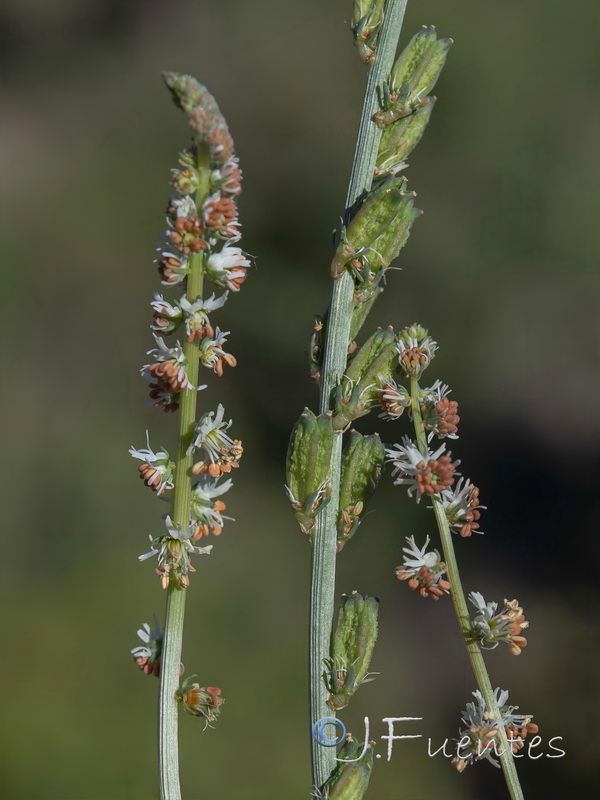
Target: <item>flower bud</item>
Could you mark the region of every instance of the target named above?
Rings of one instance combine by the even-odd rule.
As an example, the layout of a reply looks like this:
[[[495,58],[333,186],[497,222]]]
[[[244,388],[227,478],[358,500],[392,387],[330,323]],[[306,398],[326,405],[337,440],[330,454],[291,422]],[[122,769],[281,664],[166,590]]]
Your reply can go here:
[[[315,519],[318,512],[330,498],[330,462],[334,435],[331,412],[317,416],[306,407],[300,417],[292,433],[287,456],[287,492],[295,515],[303,532],[310,534],[316,523]]]
[[[392,328],[384,330],[378,329],[360,348],[348,367],[337,391],[335,412],[333,419],[334,430],[343,430],[350,422],[366,413],[378,400],[378,390],[390,379],[394,369],[397,356],[396,337]]]
[[[411,40],[397,60],[390,77],[390,85],[384,88],[382,100],[383,108],[372,117],[378,126],[384,127],[409,114],[422,103],[427,94],[431,91],[438,79],[445,62],[449,50],[453,43],[452,39],[438,39],[435,28],[431,26],[422,28]]]
[[[377,638],[378,626],[377,620],[379,603],[378,599],[371,597],[364,597],[354,590],[351,596],[343,594],[334,638],[331,662],[331,694],[328,704],[335,709],[345,708],[350,698],[362,683],[372,680],[368,671],[374,646]]]
[[[337,754],[337,759],[345,759],[347,763],[340,761],[326,785],[328,800],[362,800],[367,790],[372,770],[374,751],[374,742],[369,742],[366,747],[362,744],[355,741],[349,733],[346,741]]]
[[[438,348],[437,343],[428,335],[428,331],[417,323],[404,329],[399,335],[397,344],[399,361],[400,365],[407,375],[412,375],[418,378],[429,365]]]
[[[372,246],[375,241],[388,227],[406,202],[406,193],[402,191],[407,181],[403,178],[398,178],[390,176],[369,193],[349,222],[333,259],[331,267],[331,273],[333,277],[340,277],[347,263]]]
[[[377,434],[365,436],[354,430],[351,431],[342,456],[340,491],[340,509],[338,519],[338,539],[337,548],[339,552],[344,545],[355,533],[365,512],[367,504],[380,479],[385,456],[385,448]]]
[[[412,114],[401,118],[387,126],[383,131],[376,163],[375,174],[394,173],[400,166],[420,141],[431,116],[436,101],[435,97],[426,97]]]

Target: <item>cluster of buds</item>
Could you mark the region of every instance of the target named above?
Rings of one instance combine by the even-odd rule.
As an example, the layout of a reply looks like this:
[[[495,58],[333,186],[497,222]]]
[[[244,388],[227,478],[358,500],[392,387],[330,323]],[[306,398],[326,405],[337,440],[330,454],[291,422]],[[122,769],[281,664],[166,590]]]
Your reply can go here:
[[[396,485],[407,485],[409,497],[416,493],[418,503],[423,494],[432,495],[439,495],[453,485],[456,468],[460,462],[452,460],[450,453],[444,455],[446,445],[442,444],[436,451],[430,451],[427,445],[423,444],[420,450],[409,437],[404,436],[402,445],[397,444],[385,450],[387,458],[394,466],[393,474]]]
[[[366,794],[372,773],[374,754],[375,742],[360,743],[353,738],[352,734],[347,734],[345,740],[336,755],[336,767],[325,785],[325,796],[317,789],[314,794],[315,798],[327,798],[327,800],[363,800]]]
[[[214,687],[202,687],[192,679],[198,676],[194,675],[187,677],[177,692],[178,699],[182,702],[184,710],[188,713],[195,716],[203,717],[205,721],[205,728],[218,719],[224,699],[221,695],[221,689]]]
[[[447,570],[446,566],[437,550],[428,551],[429,537],[427,537],[424,546],[420,549],[416,544],[414,537],[406,537],[408,547],[402,548],[405,554],[403,564],[396,568],[396,575],[399,580],[406,582],[410,589],[417,591],[423,597],[431,597],[436,600],[451,589],[451,584],[443,576]]]
[[[361,685],[374,679],[375,673],[368,672],[378,632],[378,619],[379,599],[371,597],[364,597],[354,590],[351,595],[343,595],[333,642],[332,654],[328,664],[331,694],[328,703],[332,709],[338,710],[347,706],[351,697]]]
[[[435,26],[423,26],[401,53],[395,63],[388,82],[383,85],[379,97],[381,109],[372,117],[378,126],[384,128],[399,120],[413,114],[417,109],[426,105],[430,99],[428,95],[435,85],[445,63],[448,52],[453,43],[452,39],[438,39]]]
[[[530,715],[516,714],[518,706],[508,706],[508,691],[497,688],[494,693],[494,699],[498,714],[494,714],[488,707],[480,691],[472,692],[476,702],[469,702],[462,714],[462,720],[465,727],[461,729],[457,756],[452,760],[452,764],[460,773],[470,764],[485,758],[496,767],[500,766],[497,759],[503,750],[499,735],[500,730],[504,728],[511,753],[517,753],[524,745],[524,740],[528,734],[537,734],[538,728]]]
[[[464,538],[471,536],[473,532],[484,533],[479,530],[479,520],[481,516],[479,509],[487,508],[479,504],[479,489],[471,483],[469,479],[460,478],[454,488],[445,490],[441,494],[442,502],[450,528]]]
[[[342,549],[348,540],[354,536],[365,513],[367,505],[379,481],[384,463],[385,449],[378,435],[364,436],[353,429],[343,450],[341,469],[337,545],[338,552]]]
[[[404,329],[398,337],[397,344],[398,363],[406,375],[419,378],[422,373],[430,364],[438,348],[437,344],[429,335],[427,330],[418,324],[414,324]]]
[[[494,649],[501,643],[507,644],[510,654],[519,655],[527,644],[527,639],[520,634],[529,625],[517,600],[504,600],[504,605],[500,613],[496,613],[498,605],[495,601],[487,603],[481,594],[473,591],[469,596],[470,602],[475,606],[477,613],[471,623],[470,639],[477,642],[483,649]]]
[[[460,419],[458,415],[458,402],[450,401],[447,396],[451,391],[448,386],[437,380],[432,386],[420,392],[420,406],[422,418],[426,429],[429,433],[429,440],[434,434],[441,438],[458,438],[457,432]]]

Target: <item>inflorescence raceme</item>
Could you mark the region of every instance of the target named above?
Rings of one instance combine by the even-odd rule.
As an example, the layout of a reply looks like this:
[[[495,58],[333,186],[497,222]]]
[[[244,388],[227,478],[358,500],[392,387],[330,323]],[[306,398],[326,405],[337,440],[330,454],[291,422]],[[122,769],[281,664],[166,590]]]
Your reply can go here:
[[[166,207],[166,230],[156,263],[162,285],[177,292],[173,298],[157,291],[150,304],[155,347],[148,351],[151,360],[140,371],[150,385],[150,403],[167,412],[179,412],[179,439],[176,459],[163,447],[154,452],[147,433],[146,448],[130,448],[131,456],[141,462],[138,468],[142,482],[163,499],[172,494],[172,512],[164,516],[163,530],[150,538],[151,549],[139,557],[141,561],[157,557],[156,569],[163,589],[186,590],[193,572],[192,556],[209,554],[213,545],[198,546],[199,541],[222,533],[226,518],[223,497],[234,482],[222,476],[238,467],[243,453],[242,443],[227,434],[233,422],[224,420],[225,410],[220,403],[215,411],[206,411],[196,420],[196,394],[207,387],[198,380],[201,366],[221,377],[226,366],[236,367],[236,359],[225,346],[230,333],[213,324],[213,315],[223,307],[232,292],[239,293],[251,262],[239,245],[240,229],[237,206],[242,176],[227,125],[217,105],[206,89],[189,76],[169,72],[163,76],[177,106],[185,112],[193,132],[192,145],[180,153],[178,166],[171,171],[172,192]],[[177,694],[186,712],[203,717],[208,724],[216,720],[223,702],[219,688],[205,688],[187,678]],[[137,632],[143,643],[131,651],[135,662],[144,673],[160,676],[163,634],[156,620],[153,628],[146,624]],[[209,280],[215,291],[205,291]]]

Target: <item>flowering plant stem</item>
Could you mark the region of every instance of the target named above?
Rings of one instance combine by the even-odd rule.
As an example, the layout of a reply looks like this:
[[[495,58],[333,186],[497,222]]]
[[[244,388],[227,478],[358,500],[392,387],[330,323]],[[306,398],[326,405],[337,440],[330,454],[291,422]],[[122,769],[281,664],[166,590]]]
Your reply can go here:
[[[329,693],[323,677],[326,660],[330,657],[335,593],[335,568],[342,444],[342,433],[335,437],[330,464],[331,500],[317,517],[312,544],[309,651],[310,706],[311,728],[318,719],[333,715],[327,703]],[[382,131],[371,119],[378,109],[377,88],[388,78],[391,71],[404,16],[407,0],[387,0],[382,29],[378,42],[375,60],[369,69],[351,175],[346,201],[346,214],[361,194],[371,186]],[[320,413],[330,410],[332,392],[339,382],[346,368],[349,342],[354,282],[348,271],[344,270],[339,278],[334,280],[330,302],[320,390]],[[311,737],[313,787],[321,788],[335,767],[335,747],[324,747]]]
[[[159,763],[161,800],[180,800],[181,794],[179,779],[178,747],[178,700],[176,695],[179,685],[186,590],[172,580],[167,590],[167,601],[160,675],[159,714]],[[197,390],[199,367],[198,340],[184,342],[183,352],[187,362],[187,374],[192,387],[182,392],[179,413],[179,446],[176,464],[172,514],[173,523],[185,530],[190,523],[192,453],[188,454],[196,415]],[[204,279],[204,254],[201,252],[191,256],[187,282],[186,297],[192,303],[202,295]],[[199,184],[195,197],[197,208],[201,209],[209,190],[210,167],[206,149],[200,137],[196,137]]]
[[[491,714],[493,719],[500,719],[501,715],[497,707],[492,686],[481,650],[477,642],[472,641],[470,617],[461,581],[451,533],[443,504],[437,495],[432,495],[431,500],[440,536],[449,580],[451,584],[450,592],[457,617],[466,645],[467,652],[478,687],[484,698],[487,709]],[[507,740],[505,729],[500,725],[497,730],[502,751],[499,756],[508,790],[512,800],[523,800],[523,795],[516,769],[515,762]],[[420,388],[416,377],[411,375],[411,409],[418,449],[423,450],[427,440],[420,407],[419,396]]]

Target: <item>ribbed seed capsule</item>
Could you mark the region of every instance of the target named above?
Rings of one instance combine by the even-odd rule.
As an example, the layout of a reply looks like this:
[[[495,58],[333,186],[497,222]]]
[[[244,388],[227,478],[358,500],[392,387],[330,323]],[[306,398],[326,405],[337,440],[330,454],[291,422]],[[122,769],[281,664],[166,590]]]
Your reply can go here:
[[[378,391],[389,379],[393,373],[397,356],[396,345],[396,337],[392,328],[384,330],[378,329],[360,348],[348,367],[337,390],[333,426],[335,430],[342,430],[355,419],[367,413],[378,400]]]
[[[349,733],[347,740],[337,753],[337,758],[346,760],[352,763],[345,763],[339,762],[331,777],[326,785],[328,800],[362,800],[367,790],[372,770],[374,751],[374,742],[369,742],[366,747],[353,739]]]
[[[434,27],[421,29],[411,40],[396,62],[390,78],[390,86],[385,87],[382,98],[383,108],[372,117],[378,126],[384,127],[409,114],[421,103],[434,86],[438,79],[445,62],[449,50],[453,43],[452,39],[438,39]]]
[[[407,181],[403,178],[398,178],[390,176],[369,193],[359,208],[349,222],[331,265],[331,273],[333,277],[340,277],[347,263],[367,248],[371,247],[375,241],[386,229],[406,202],[406,194],[402,191]]]
[[[409,237],[413,222],[423,213],[414,206],[414,193],[406,193],[406,199],[400,211],[382,234],[378,238],[373,245],[371,253],[366,256],[366,260],[375,268],[387,268],[399,254]]]
[[[393,172],[395,167],[402,164],[419,142],[422,137],[430,118],[436,101],[436,97],[426,97],[412,114],[397,120],[386,127],[383,131],[376,163],[375,176],[389,172]]]
[[[370,680],[368,671],[378,631],[378,613],[379,601],[372,597],[364,597],[354,590],[350,596],[343,594],[334,638],[331,662],[331,694],[328,704],[335,709],[344,708],[360,685]]]
[[[287,454],[287,493],[302,531],[310,534],[316,523],[315,519],[318,512],[328,500],[330,495],[329,473],[334,434],[330,412],[317,417],[310,409],[305,409],[293,430]]]
[[[365,512],[367,505],[380,479],[385,456],[385,448],[377,434],[365,436],[354,430],[351,431],[342,456],[340,491],[340,509],[338,519],[338,537],[337,548],[339,552],[344,545],[355,533]]]

